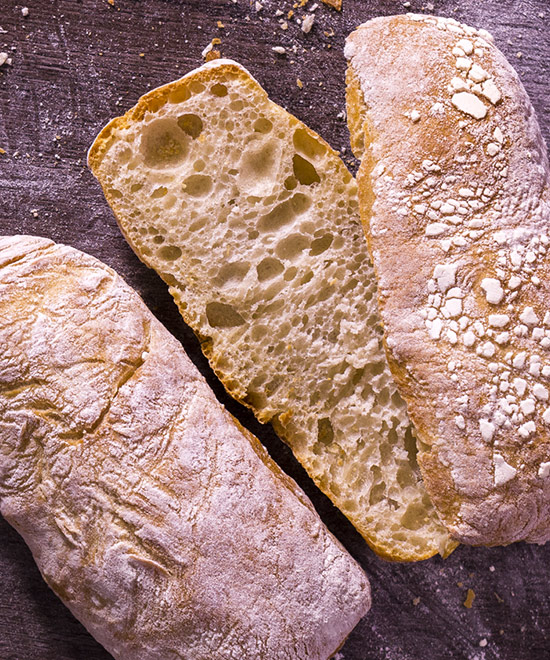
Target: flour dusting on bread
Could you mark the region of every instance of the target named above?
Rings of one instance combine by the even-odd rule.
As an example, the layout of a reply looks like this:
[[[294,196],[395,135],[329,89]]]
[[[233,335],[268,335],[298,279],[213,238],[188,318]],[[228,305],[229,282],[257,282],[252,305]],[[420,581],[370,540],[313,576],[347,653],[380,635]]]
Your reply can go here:
[[[464,542],[494,544],[523,539],[542,543],[549,538],[550,484],[539,467],[550,458],[549,430],[550,340],[548,232],[548,161],[534,112],[515,72],[495,46],[490,35],[450,19],[410,15],[374,20],[358,28],[348,39],[348,99],[352,142],[363,161],[358,177],[363,216],[380,284],[380,303],[391,363],[422,441],[420,461],[429,491],[450,529]],[[396,258],[406,253],[407,263],[398,264]]]

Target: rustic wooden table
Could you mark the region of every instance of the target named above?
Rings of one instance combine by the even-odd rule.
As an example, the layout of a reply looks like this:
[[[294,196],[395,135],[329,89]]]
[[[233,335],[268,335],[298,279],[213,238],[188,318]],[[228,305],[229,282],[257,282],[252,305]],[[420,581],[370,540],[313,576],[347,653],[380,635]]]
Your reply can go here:
[[[276,101],[308,123],[349,159],[348,133],[341,114],[344,107],[344,38],[357,24],[376,15],[415,11],[447,15],[490,31],[518,71],[535,105],[546,141],[550,138],[550,107],[544,102],[550,88],[548,27],[550,15],[549,0],[410,0],[345,0],[341,14],[319,3],[311,33],[304,34],[296,19],[310,11],[315,0],[296,13],[285,30],[281,24],[294,0],[260,0],[261,6],[248,0],[54,0],[28,0],[28,14],[16,0],[0,0],[0,50],[8,53],[13,63],[0,66],[0,147],[7,152],[0,156],[0,234],[26,233],[47,236],[93,254],[117,270],[139,292],[156,315],[184,345],[221,400],[248,427],[258,435],[285,470],[295,478],[311,498],[327,524],[365,568],[372,580],[374,606],[340,651],[344,660],[412,660],[477,659],[536,660],[550,658],[550,548],[517,544],[508,548],[480,549],[461,547],[448,560],[434,559],[415,565],[390,564],[375,557],[344,517],[316,489],[271,429],[258,424],[249,413],[227,397],[209,369],[191,332],[184,325],[163,283],[140,263],[120,235],[98,185],[85,166],[86,151],[100,127],[132,105],[142,92],[178,77],[201,63],[201,53],[215,36],[221,39],[220,51],[246,65]],[[15,532],[0,518],[0,660],[108,660],[109,656],[85,631],[44,584],[25,545]],[[476,594],[470,608],[463,606],[469,589]],[[287,55],[274,54],[272,46],[285,46]]]

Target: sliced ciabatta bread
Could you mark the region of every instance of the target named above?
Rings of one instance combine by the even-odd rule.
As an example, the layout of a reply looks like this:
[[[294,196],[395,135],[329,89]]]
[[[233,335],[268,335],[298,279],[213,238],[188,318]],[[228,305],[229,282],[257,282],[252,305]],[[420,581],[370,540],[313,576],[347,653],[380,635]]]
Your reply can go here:
[[[220,404],[182,348],[114,271],[86,254],[43,238],[0,237],[0,512],[25,538],[46,581],[75,615],[117,660],[234,660],[329,660],[370,605],[369,586],[363,571],[325,527],[304,493],[277,467],[254,436],[243,430]]]
[[[516,73],[486,34],[448,19],[411,15],[376,19],[358,28],[348,39],[348,115],[353,147],[362,161],[358,176],[361,209],[378,278],[381,313],[386,334],[389,360],[421,440],[419,458],[427,488],[444,521],[457,539],[471,544],[504,544],[519,540],[544,543],[550,536],[550,313],[548,166],[546,152],[532,107]]]
[[[167,282],[183,316],[201,339],[205,354],[230,393],[251,408],[262,422],[271,421],[316,483],[348,517],[377,552],[392,559],[413,560],[447,552],[453,547],[424,489],[416,463],[415,437],[403,401],[396,390],[385,358],[376,306],[376,288],[359,217],[356,183],[336,153],[312,131],[273,102],[244,68],[224,60],[206,65],[175,82],[146,94],[125,116],[115,119],[102,131],[89,152],[89,161],[127,239],[139,257]]]

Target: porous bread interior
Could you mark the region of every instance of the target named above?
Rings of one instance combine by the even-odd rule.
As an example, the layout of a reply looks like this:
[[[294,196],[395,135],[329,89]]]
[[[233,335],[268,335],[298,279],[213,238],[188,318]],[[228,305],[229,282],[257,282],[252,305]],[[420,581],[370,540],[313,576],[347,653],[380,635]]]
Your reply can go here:
[[[415,436],[404,403],[396,389],[386,361],[377,310],[375,282],[358,213],[356,182],[330,147],[295,118],[270,101],[260,86],[240,68],[226,65],[198,72],[147,95],[125,116],[110,123],[93,144],[89,159],[127,239],[140,258],[165,279],[185,319],[199,336],[210,363],[231,394],[251,408],[262,422],[271,422],[322,491],[343,511],[377,553],[391,559],[416,560],[450,552],[454,545],[439,520],[422,483],[416,460]]]

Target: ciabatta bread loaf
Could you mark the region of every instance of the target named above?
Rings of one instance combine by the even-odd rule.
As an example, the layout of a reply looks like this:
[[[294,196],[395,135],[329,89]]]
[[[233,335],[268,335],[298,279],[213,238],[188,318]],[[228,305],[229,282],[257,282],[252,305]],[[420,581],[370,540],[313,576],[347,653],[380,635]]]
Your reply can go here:
[[[329,659],[371,604],[368,583],[360,568],[328,531],[301,490],[279,470],[256,439],[236,424],[217,400],[180,345],[150,313],[137,294],[109,268],[79,251],[35,237],[0,238],[0,512],[25,538],[47,583],[100,643],[118,660],[140,660]]]
[[[359,218],[356,183],[332,148],[312,131],[273,102],[248,72],[234,62],[218,60],[144,96],[125,116],[112,121],[97,138],[88,157],[125,236],[139,257],[167,282],[183,316],[200,337],[205,354],[230,393],[251,408],[261,421],[270,421],[317,484],[347,516],[377,552],[392,559],[413,560],[447,552],[453,547],[424,489],[415,458],[415,440],[404,403],[394,385],[384,353],[376,305],[375,283]]]
[[[475,544],[505,544],[519,540],[542,543],[550,539],[550,291],[548,165],[546,152],[532,107],[515,71],[493,44],[491,36],[450,19],[411,15],[376,19],[358,28],[348,39],[348,114],[353,146],[362,161],[358,176],[361,209],[378,278],[380,303],[390,362],[418,432],[420,443],[419,459],[428,491],[452,534],[463,542]]]

